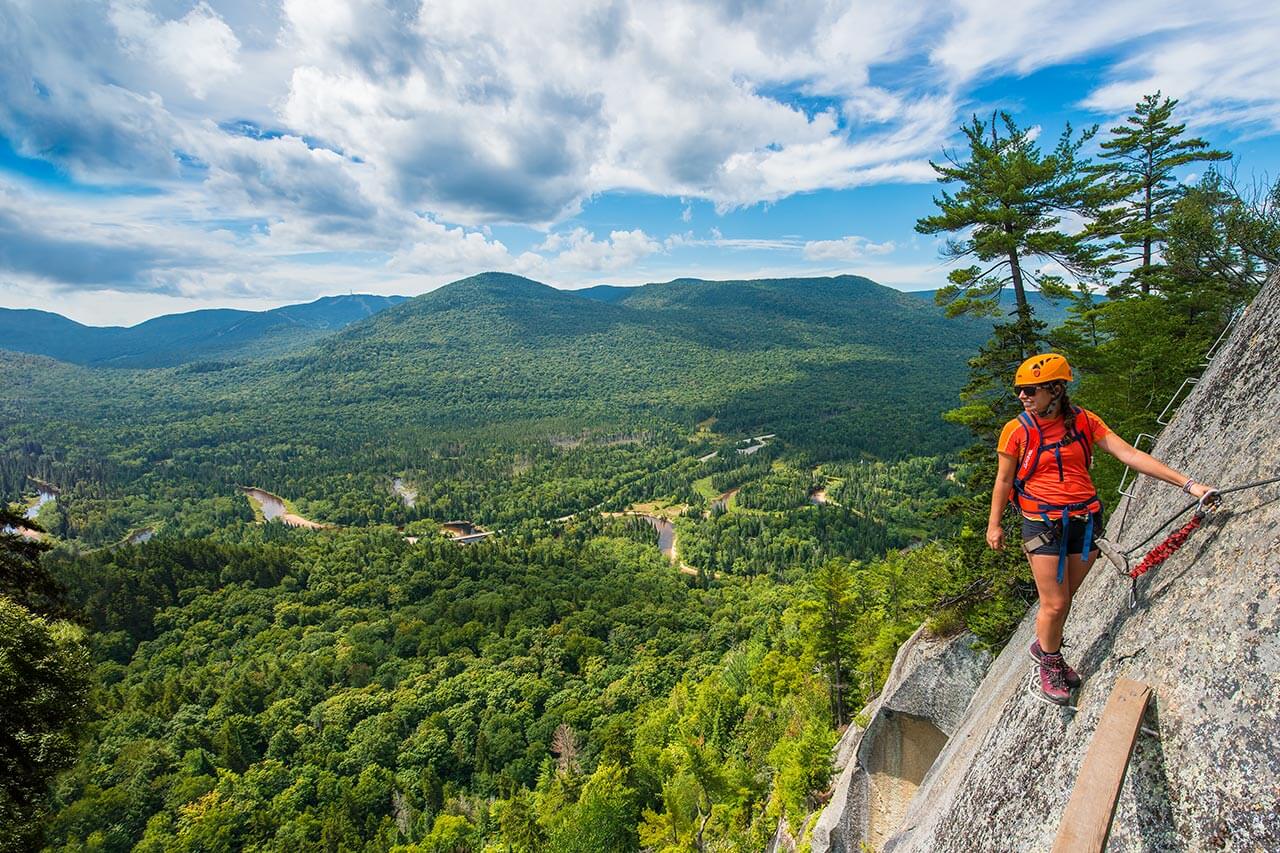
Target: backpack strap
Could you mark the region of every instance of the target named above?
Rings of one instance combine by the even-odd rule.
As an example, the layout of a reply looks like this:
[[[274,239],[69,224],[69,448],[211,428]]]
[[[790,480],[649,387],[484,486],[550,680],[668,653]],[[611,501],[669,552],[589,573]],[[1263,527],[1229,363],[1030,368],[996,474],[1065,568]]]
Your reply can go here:
[[[1083,445],[1086,468],[1090,468],[1092,464],[1094,439],[1092,425],[1087,412],[1079,407],[1073,407],[1075,411],[1075,431],[1084,438]]]
[[[1043,434],[1037,422],[1025,411],[1016,418],[1022,426],[1024,435],[1024,442],[1023,453],[1015,477],[1015,485],[1024,484],[1031,476],[1038,466],[1039,458],[1043,444]]]

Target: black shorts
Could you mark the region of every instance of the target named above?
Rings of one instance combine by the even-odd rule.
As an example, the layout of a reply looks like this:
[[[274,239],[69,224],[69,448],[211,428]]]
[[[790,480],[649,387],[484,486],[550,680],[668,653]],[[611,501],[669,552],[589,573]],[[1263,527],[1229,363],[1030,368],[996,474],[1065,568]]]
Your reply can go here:
[[[1036,548],[1029,553],[1039,555],[1058,555],[1060,551],[1060,539],[1062,526],[1060,518],[1053,519],[1051,524],[1047,524],[1041,519],[1029,519],[1024,516],[1022,520],[1022,538],[1024,543],[1046,531],[1052,531],[1053,541]],[[1067,554],[1082,554],[1084,535],[1087,517],[1070,517],[1067,535]],[[1102,535],[1102,519],[1100,513],[1093,513],[1093,539]],[[1091,543],[1091,553],[1098,550],[1095,543]]]

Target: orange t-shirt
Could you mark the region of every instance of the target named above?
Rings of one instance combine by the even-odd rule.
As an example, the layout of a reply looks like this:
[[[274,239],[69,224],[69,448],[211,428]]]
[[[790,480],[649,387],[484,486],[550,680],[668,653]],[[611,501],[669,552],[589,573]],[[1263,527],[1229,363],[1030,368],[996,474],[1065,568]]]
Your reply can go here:
[[[1089,433],[1061,449],[1061,473],[1053,451],[1043,452],[1034,471],[1025,486],[1027,491],[1047,503],[1063,505],[1085,501],[1097,493],[1087,469],[1083,442],[1091,437],[1094,445],[1111,431],[1095,413],[1084,410],[1089,426]],[[1036,441],[1035,432],[1024,429],[1023,424],[1016,418],[1007,423],[1003,429],[997,445],[998,452],[1011,456],[1020,463],[1024,452],[1029,432],[1031,441]],[[1041,429],[1043,445],[1053,444],[1066,436],[1066,425],[1060,417],[1043,419],[1033,416]],[[1023,511],[1038,514],[1035,505],[1022,506]]]

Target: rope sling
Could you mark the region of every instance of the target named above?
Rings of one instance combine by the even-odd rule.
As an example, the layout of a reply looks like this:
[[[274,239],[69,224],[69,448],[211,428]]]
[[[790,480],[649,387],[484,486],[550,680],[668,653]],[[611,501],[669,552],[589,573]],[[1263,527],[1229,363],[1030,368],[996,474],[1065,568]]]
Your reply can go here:
[[[1160,565],[1182,547],[1190,536],[1201,524],[1207,513],[1203,511],[1197,511],[1189,521],[1150,551],[1137,566],[1129,572],[1129,576],[1135,580],[1144,573]]]

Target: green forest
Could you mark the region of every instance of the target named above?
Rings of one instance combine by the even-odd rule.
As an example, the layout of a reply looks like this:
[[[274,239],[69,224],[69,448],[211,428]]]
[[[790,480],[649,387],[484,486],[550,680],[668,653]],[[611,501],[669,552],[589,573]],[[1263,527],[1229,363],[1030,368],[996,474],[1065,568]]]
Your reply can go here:
[[[1035,597],[1023,559],[985,546],[996,433],[1015,412],[1013,369],[1035,351],[1063,352],[1078,372],[1070,394],[1126,438],[1157,430],[1156,417],[1280,262],[1280,187],[1239,182],[1229,154],[1185,133],[1172,99],[1150,95],[1117,128],[1070,130],[1044,148],[1021,118],[999,113],[962,126],[963,149],[939,153],[935,207],[919,211],[918,232],[942,236],[955,269],[932,305],[860,278],[668,283],[578,296],[508,274],[485,273],[409,300],[289,350],[143,369],[86,367],[35,355],[0,352],[0,527],[43,534],[0,533],[0,850],[69,851],[690,851],[763,849],[782,819],[799,828],[830,798],[832,746],[885,679],[900,644],[923,622],[940,635],[967,629],[999,649]],[[242,488],[268,490],[316,530],[267,521]],[[1122,471],[1100,457],[1093,476],[1110,502]],[[443,524],[462,520],[494,535],[459,545]],[[1195,184],[1175,181],[1174,170],[1196,162],[1204,172]]]

